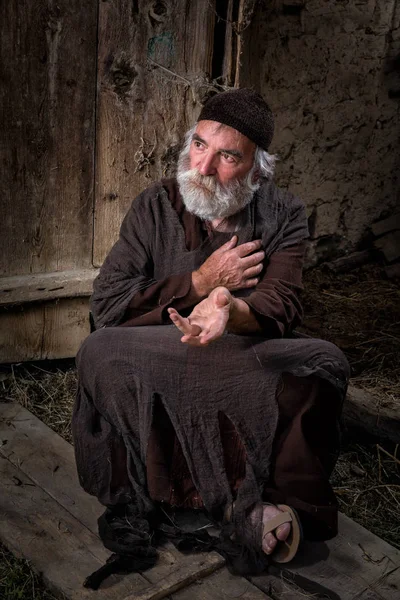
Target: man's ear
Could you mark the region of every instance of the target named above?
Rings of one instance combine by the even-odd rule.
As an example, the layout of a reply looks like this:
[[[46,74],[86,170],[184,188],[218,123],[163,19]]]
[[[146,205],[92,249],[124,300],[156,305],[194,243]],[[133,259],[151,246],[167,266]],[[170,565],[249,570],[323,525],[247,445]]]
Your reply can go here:
[[[257,183],[260,178],[260,171],[257,169],[256,169],[253,174],[252,177],[252,182],[253,184]]]

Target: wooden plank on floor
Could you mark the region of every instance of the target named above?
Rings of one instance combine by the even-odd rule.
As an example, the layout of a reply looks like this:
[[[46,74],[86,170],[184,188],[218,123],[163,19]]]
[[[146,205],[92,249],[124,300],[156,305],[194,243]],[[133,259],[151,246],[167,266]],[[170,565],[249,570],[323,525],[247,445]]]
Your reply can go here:
[[[79,485],[76,471],[73,447],[22,406],[16,403],[1,403],[0,408],[0,453],[9,459],[11,463],[28,475],[32,480],[91,531],[97,534],[97,519],[105,509],[96,499],[88,495]]]
[[[288,598],[297,591],[289,584],[293,576],[303,578],[332,591],[331,598],[339,597],[343,600],[373,600],[382,599],[393,600],[399,596],[400,553],[394,548],[341,514],[340,519],[340,533],[335,539],[325,543],[305,543],[295,560],[289,565],[286,578],[265,575],[250,580],[266,594],[273,589],[275,598]],[[97,519],[103,508],[79,487],[76,474],[72,447],[28,411],[18,404],[0,404],[0,453],[28,476],[32,482],[42,489],[63,509],[78,520],[94,537],[86,539],[87,550],[99,558],[105,551],[97,537]],[[159,591],[158,583],[169,577],[171,594],[178,579],[182,584],[183,572],[179,575],[179,569],[188,570],[190,579],[193,575],[193,562],[198,561],[199,572],[202,568],[202,555],[183,556],[170,544],[161,550],[159,561],[155,567],[142,575],[147,585],[141,589],[148,593],[152,584],[154,594]],[[208,578],[201,585],[193,584],[189,587],[192,598],[213,598],[213,586],[209,587]],[[220,578],[225,581],[227,573],[224,568],[213,576],[215,581]],[[174,600],[185,600],[186,590],[173,593]],[[238,586],[247,585],[239,578],[234,578]]]
[[[294,577],[304,578],[314,584],[326,588],[325,597],[343,600],[397,600],[400,596],[400,552],[390,545],[341,513],[339,520],[339,535],[331,541],[316,543],[305,542],[295,559],[287,567],[288,574],[282,573],[282,579],[268,575],[251,578],[251,581],[262,589],[274,591],[274,597],[286,598],[287,594],[282,593],[289,587],[288,582]],[[300,579],[300,588],[305,584]]]
[[[365,432],[381,439],[387,439],[395,443],[400,443],[400,402],[398,398],[393,397],[393,399],[386,398],[383,400],[364,390],[350,385],[346,397],[343,408],[343,416],[346,427]]]
[[[193,600],[194,597],[198,600],[231,600],[235,599],[246,600],[266,600],[271,599],[271,597],[253,585],[249,581],[244,578],[230,574],[228,570],[225,568],[204,579],[196,582],[173,595],[173,600]],[[300,596],[296,596],[296,600],[299,600]]]
[[[168,597],[175,592],[190,585],[191,583],[199,581],[218,570],[224,565],[224,561],[221,561],[221,557],[216,552],[212,552],[207,555],[207,559],[198,564],[196,569],[192,561],[182,565],[179,570],[174,571],[170,573],[165,577],[156,583],[141,591],[128,596],[123,600],[161,600]],[[198,599],[198,594],[192,592],[191,597]],[[175,600],[175,594],[171,597]]]
[[[28,476],[30,481],[54,501],[54,506],[68,512],[76,527],[86,532],[85,543],[87,551],[98,557],[102,565],[110,554],[106,551],[97,535],[97,519],[104,509],[95,499],[82,490],[77,477],[73,449],[71,445],[65,441],[30,412],[17,403],[0,403],[0,455],[9,461],[23,475]],[[159,583],[166,578],[170,578],[169,587],[164,584],[164,592],[168,595],[177,587],[185,585],[186,578],[190,582],[224,566],[224,559],[216,553],[198,554],[190,556],[181,554],[169,543],[158,550],[160,555],[156,566],[146,572],[141,576],[134,574],[124,577],[125,585],[122,598],[132,592],[136,593],[145,588],[148,595],[154,586],[154,594],[159,588]],[[86,570],[80,578],[80,586],[86,576],[100,566],[100,562],[95,568]],[[30,555],[26,557],[36,566],[35,560]],[[119,584],[120,595],[123,584]]]
[[[30,561],[35,570],[43,575],[46,585],[52,590],[70,600],[93,598],[93,591],[85,589],[82,584],[87,575],[100,567],[109,553],[96,541],[96,537],[67,511],[56,502],[28,477],[3,456],[0,456],[0,477],[2,484],[2,492],[0,496],[0,539],[13,553]],[[135,574],[130,576],[130,587],[125,581],[117,582],[113,581],[113,586],[99,590],[96,594],[96,600],[121,600],[130,590],[135,589],[139,591],[148,585],[142,576]]]

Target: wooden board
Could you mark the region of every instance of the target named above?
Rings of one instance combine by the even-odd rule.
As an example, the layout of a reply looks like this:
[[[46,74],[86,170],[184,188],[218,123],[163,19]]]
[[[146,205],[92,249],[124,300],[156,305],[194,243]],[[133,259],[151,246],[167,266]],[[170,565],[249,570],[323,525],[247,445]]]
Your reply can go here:
[[[161,600],[168,597],[175,598],[174,593],[179,590],[185,588],[193,582],[198,582],[222,567],[224,563],[221,556],[214,552],[207,554],[205,559],[199,562],[196,558],[182,562],[179,568],[169,573],[148,588],[138,592],[136,591],[132,594],[128,595],[124,600]],[[199,598],[198,594],[192,592],[192,598]]]
[[[73,447],[22,406],[16,403],[0,404],[0,453],[12,463],[30,477],[35,484],[41,488],[75,517],[87,528],[97,534],[97,520],[104,509],[96,499],[88,495],[80,486],[77,479]]]
[[[0,206],[3,217],[0,240],[0,274],[7,275],[66,270],[91,266],[92,232],[95,94],[96,86],[96,56],[97,2],[82,3],[78,0],[60,0],[54,3],[43,0],[20,0],[16,2],[0,2],[1,86],[0,90],[1,124],[0,158],[2,166],[0,181]]]
[[[400,597],[400,552],[341,513],[339,524],[339,536],[327,542],[315,543],[305,542],[301,550],[293,561],[286,567],[288,574],[282,573],[282,579],[265,575],[250,579],[259,587],[267,591],[271,589],[285,597],[283,591],[288,589],[292,575],[300,577],[299,582],[301,588],[304,584],[303,578],[315,586],[322,586],[326,591],[326,597],[335,600],[396,600]]]
[[[27,303],[32,302],[52,300],[63,298],[88,297],[92,294],[93,286],[93,282],[99,271],[96,269],[74,269],[76,270],[47,273],[43,273],[0,278],[0,306],[7,306]]]
[[[296,558],[281,575],[265,575],[251,579],[251,583],[267,594],[271,591],[271,597],[292,600],[299,592],[292,586],[293,580],[298,583],[302,591],[311,581],[311,589],[323,589],[332,600],[338,597],[342,600],[377,600],[383,597],[387,600],[397,600],[400,587],[400,552],[345,516],[340,514],[340,533],[335,539],[325,543],[305,543]],[[28,411],[18,404],[0,404],[0,455],[19,471],[11,476],[22,480],[22,476],[29,477],[29,482],[48,497],[44,505],[49,506],[53,502],[68,514],[68,519],[79,521],[79,527],[75,536],[79,540],[83,541],[90,555],[101,559],[105,552],[97,537],[97,518],[102,509],[96,500],[81,490],[76,477],[72,447]],[[135,588],[135,593],[141,591],[146,599],[156,600],[174,592],[200,575],[221,567],[223,560],[218,561],[212,552],[209,556],[209,563],[204,564],[204,555],[183,556],[168,544],[162,551],[159,563],[152,569],[144,573],[139,588]],[[240,578],[230,576],[224,568],[203,581],[173,594],[174,600],[185,600],[190,597],[205,600],[240,597],[257,600],[263,596]],[[22,537],[24,528],[23,521],[17,520]],[[2,533],[5,526],[0,524],[0,535],[10,535]],[[42,526],[44,518],[42,514],[39,520]],[[30,514],[28,508],[24,514]]]
[[[97,535],[97,519],[104,509],[95,499],[84,492],[78,483],[72,446],[55,433],[19,404],[0,404],[0,464],[7,482],[6,492],[0,500],[0,512],[3,516],[4,522],[0,520],[0,539],[17,554],[27,557],[36,569],[41,571],[51,585],[64,592],[68,598],[85,597],[82,584],[86,576],[103,564],[110,553],[105,550]],[[215,553],[188,555],[181,555],[170,543],[160,549],[160,557],[155,567],[142,574],[125,575],[120,583],[114,580],[109,597],[121,600],[130,594],[143,591],[143,598],[155,600],[167,596],[175,590],[222,567],[225,559]],[[67,532],[73,539],[73,550],[79,543],[78,566],[71,558],[70,547],[63,553],[64,538],[61,534]],[[38,546],[31,542],[31,538],[42,543],[41,558],[37,560]],[[74,577],[66,580],[70,568],[74,566]],[[23,491],[21,502],[16,501],[21,487]],[[60,534],[55,533],[55,526],[58,522]],[[81,559],[81,553],[89,555],[85,560]]]
[[[82,523],[56,502],[28,477],[6,459],[0,455],[0,474],[3,490],[0,499],[0,540],[15,554],[30,561],[35,570],[42,575],[47,586],[56,593],[69,600],[93,598],[94,592],[83,587],[83,582],[88,575],[102,566],[110,553],[105,550],[98,537],[88,530]],[[159,600],[166,597],[175,590],[222,567],[224,563],[223,559],[214,552],[206,556],[198,556],[190,561],[185,558],[182,564],[177,562],[164,580],[153,585],[145,574],[134,573],[123,576],[112,576],[95,592],[96,600],[121,600],[128,598]],[[167,550],[160,555],[161,564],[170,558]]]
[[[90,332],[89,315],[89,303],[88,298],[74,298],[72,299],[61,299],[55,302],[34,303],[29,305],[0,310],[0,363],[7,363],[36,360],[74,357],[80,345]]]
[[[343,408],[343,416],[346,427],[359,430],[382,439],[386,439],[396,443],[400,443],[400,399],[384,402],[381,398],[377,398],[372,394],[366,391],[350,385]]]
[[[97,520],[104,509],[95,498],[91,497],[80,487],[77,477],[73,447],[50,429],[34,415],[17,403],[0,404],[0,453],[25,474],[29,475],[33,482],[47,493],[90,531],[97,535]],[[146,579],[152,583],[156,583],[174,572],[179,563],[185,562],[190,570],[190,563],[197,564],[196,559],[181,555],[172,545],[167,545],[163,550],[160,561],[155,568],[146,572]],[[221,566],[225,563],[220,556],[217,561],[212,556],[209,567]]]
[[[196,2],[185,0],[154,2],[150,0],[135,2],[127,0],[99,3],[99,43],[98,62],[99,90],[97,120],[94,265],[99,267],[117,236],[121,222],[132,200],[149,185],[163,176],[170,176],[173,171],[184,132],[196,119],[206,92],[207,74],[211,73],[215,16],[214,8],[215,0]]]
[[[71,600],[93,598],[93,591],[84,589],[82,584],[86,576],[101,566],[109,554],[101,546],[97,538],[66,510],[57,503],[28,477],[6,459],[0,455],[0,475],[2,483],[2,492],[0,496],[0,539],[13,553],[30,561],[35,570],[43,575],[44,580],[48,587]],[[145,579],[136,573],[133,581],[129,576],[130,586],[127,581],[119,583],[115,582],[112,587],[99,590],[95,596],[100,600],[120,600],[134,588],[140,590],[148,585]]]
[[[197,582],[174,594],[174,600],[192,600],[195,598],[199,600],[231,600],[235,599],[246,600],[267,600],[273,598],[260,590],[246,579],[230,574],[227,569],[223,569]],[[286,600],[285,596],[282,600]],[[298,596],[296,600],[300,600]]]

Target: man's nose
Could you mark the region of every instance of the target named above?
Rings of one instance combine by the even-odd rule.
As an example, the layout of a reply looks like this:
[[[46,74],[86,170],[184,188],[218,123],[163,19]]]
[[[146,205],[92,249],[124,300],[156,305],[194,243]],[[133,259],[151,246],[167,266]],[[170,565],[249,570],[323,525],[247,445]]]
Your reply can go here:
[[[204,176],[208,176],[216,174],[217,171],[216,166],[216,157],[210,154],[208,154],[201,159],[197,167],[199,173]]]

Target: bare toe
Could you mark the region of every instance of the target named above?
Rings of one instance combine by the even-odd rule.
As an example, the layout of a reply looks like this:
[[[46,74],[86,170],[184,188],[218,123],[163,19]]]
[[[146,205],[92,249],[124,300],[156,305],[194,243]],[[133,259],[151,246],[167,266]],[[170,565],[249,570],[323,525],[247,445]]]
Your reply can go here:
[[[291,529],[290,523],[285,523],[277,527],[275,531],[266,533],[262,540],[262,550],[268,555],[272,554],[276,547],[279,541],[283,541],[286,540],[290,533]],[[269,521],[283,511],[273,505],[267,505],[263,505],[263,516],[262,514],[263,525],[267,526]],[[255,509],[250,516],[251,522],[255,525],[255,521],[259,513]]]
[[[263,551],[267,554],[271,554],[275,548],[277,544],[277,540],[275,536],[271,533],[267,533],[264,537],[262,541],[262,547]]]
[[[290,523],[284,523],[277,528],[273,533],[271,532],[265,535],[263,539],[262,545],[263,551],[267,554],[271,554],[276,547],[278,541],[284,541],[288,536],[290,532],[291,528]],[[267,525],[269,520],[278,515],[281,511],[276,506],[272,505],[265,505],[263,508],[263,524]]]
[[[286,540],[289,535],[291,527],[290,523],[285,523],[281,525],[276,529],[276,536],[279,541],[283,541]]]

